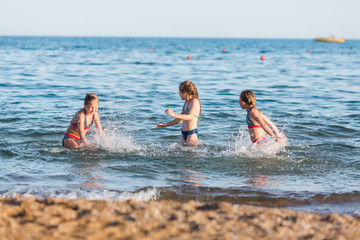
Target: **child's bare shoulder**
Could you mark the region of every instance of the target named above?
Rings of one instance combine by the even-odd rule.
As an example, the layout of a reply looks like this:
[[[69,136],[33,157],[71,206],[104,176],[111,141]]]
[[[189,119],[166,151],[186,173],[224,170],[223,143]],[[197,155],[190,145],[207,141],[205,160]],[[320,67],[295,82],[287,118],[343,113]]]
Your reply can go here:
[[[84,116],[84,109],[81,109],[79,110],[74,114],[73,119],[78,119],[81,117],[79,116]]]
[[[252,108],[251,112],[250,110],[250,115],[255,116],[261,116],[262,114],[259,109],[256,108]]]
[[[196,104],[200,104],[200,103],[199,99],[195,98],[189,103],[192,105]]]

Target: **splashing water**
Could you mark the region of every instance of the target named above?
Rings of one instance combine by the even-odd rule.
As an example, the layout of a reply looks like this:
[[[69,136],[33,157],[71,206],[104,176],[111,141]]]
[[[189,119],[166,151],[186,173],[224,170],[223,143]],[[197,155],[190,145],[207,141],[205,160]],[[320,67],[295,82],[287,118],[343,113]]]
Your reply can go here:
[[[113,128],[113,130],[106,130],[104,131],[106,135],[107,136],[102,136],[98,134],[94,134],[93,133],[91,142],[98,148],[105,150],[109,152],[124,153],[129,153],[140,150],[141,148],[136,145],[134,141],[132,141],[132,139],[131,135],[126,135],[121,132],[116,128]]]
[[[280,142],[275,142],[275,140],[267,136],[267,141],[260,145],[252,143],[250,139],[248,131],[244,129],[239,129],[239,132],[237,136],[233,136],[234,140],[234,144],[230,148],[236,156],[243,156],[251,158],[273,158],[279,156],[279,154],[286,152],[286,148],[289,144],[287,139]]]

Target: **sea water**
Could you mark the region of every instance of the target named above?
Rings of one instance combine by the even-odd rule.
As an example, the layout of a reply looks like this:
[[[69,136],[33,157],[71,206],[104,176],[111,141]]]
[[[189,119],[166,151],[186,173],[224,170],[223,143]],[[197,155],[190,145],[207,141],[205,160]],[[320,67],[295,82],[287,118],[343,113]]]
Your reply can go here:
[[[79,198],[121,201],[132,199],[140,200],[219,201],[260,206],[283,207],[297,210],[317,212],[337,212],[360,216],[360,41],[349,40],[344,44],[317,43],[311,40],[247,39],[118,38],[46,37],[0,37],[0,182],[0,196],[50,197],[75,199]],[[156,123],[173,120],[164,111],[169,107],[179,114],[183,104],[178,93],[179,82],[192,80],[198,88],[202,108],[199,126],[200,143],[197,148],[180,146],[180,125],[155,130]],[[99,113],[107,138],[98,137],[94,125],[87,136],[94,145],[92,149],[70,150],[62,148],[62,139],[72,117],[83,105],[84,95],[94,91],[100,98]],[[239,107],[239,93],[247,88],[253,90],[257,98],[256,106],[274,122],[288,140],[280,143],[270,141],[261,147],[254,147],[249,138],[245,120],[246,112]],[[259,60],[263,54],[266,60]]]

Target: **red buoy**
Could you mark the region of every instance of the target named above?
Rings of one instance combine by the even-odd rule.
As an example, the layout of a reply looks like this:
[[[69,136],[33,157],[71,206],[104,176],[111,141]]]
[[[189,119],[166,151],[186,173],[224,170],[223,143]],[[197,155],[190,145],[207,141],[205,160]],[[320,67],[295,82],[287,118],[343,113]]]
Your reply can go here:
[[[226,49],[224,48],[221,50],[224,52],[226,52]]]
[[[306,51],[309,53],[311,53],[311,50],[309,49]]]
[[[192,59],[192,56],[190,55],[186,58],[190,60]]]
[[[265,60],[265,56],[263,54],[260,59],[263,61]]]
[[[149,47],[148,50],[151,51],[152,49],[152,47]]]

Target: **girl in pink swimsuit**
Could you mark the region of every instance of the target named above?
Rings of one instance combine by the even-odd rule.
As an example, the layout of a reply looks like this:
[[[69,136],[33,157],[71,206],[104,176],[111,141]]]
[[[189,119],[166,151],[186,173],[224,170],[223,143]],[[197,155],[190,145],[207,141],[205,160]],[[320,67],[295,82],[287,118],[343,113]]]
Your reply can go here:
[[[247,110],[246,121],[248,125],[249,132],[252,142],[260,145],[265,142],[266,142],[267,138],[266,139],[265,132],[276,141],[281,141],[286,138],[283,134],[279,133],[278,129],[272,121],[259,111],[255,106],[256,98],[254,93],[250,90],[246,90],[241,92],[240,96],[239,101],[241,108]]]
[[[90,93],[86,95],[84,102],[84,108],[80,109],[74,116],[71,121],[69,125],[62,141],[62,145],[66,148],[71,149],[79,148],[88,146],[87,140],[85,136],[87,132],[94,122],[98,130],[99,134],[105,135],[102,129],[98,112],[97,113],[98,108],[99,100],[97,96],[93,93]],[[86,123],[90,122],[90,124]]]

